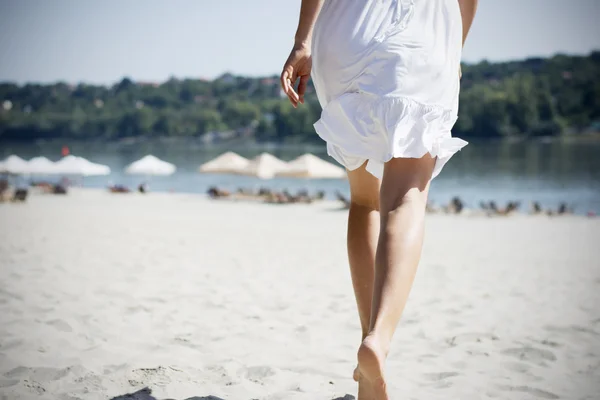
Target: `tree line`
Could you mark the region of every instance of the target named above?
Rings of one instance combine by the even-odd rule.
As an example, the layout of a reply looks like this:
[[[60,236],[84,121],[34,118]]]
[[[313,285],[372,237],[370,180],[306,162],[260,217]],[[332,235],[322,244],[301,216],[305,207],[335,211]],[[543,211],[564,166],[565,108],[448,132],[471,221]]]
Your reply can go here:
[[[163,83],[138,82],[125,78],[110,87],[85,84],[71,85],[66,83],[17,85],[13,83],[0,83],[0,140],[30,140],[59,138],[113,140],[135,137],[231,137],[244,136],[267,142],[307,142],[319,140],[312,125],[319,117],[321,110],[311,83],[304,105],[295,110],[281,93],[277,76],[254,78],[225,74],[214,80],[180,79],[173,78]],[[600,52],[596,51],[586,56],[557,55],[550,58],[533,58],[520,61],[497,63],[483,62],[463,66],[459,118],[453,131],[456,136],[482,138],[548,136],[579,133],[588,129],[597,129],[600,122]]]

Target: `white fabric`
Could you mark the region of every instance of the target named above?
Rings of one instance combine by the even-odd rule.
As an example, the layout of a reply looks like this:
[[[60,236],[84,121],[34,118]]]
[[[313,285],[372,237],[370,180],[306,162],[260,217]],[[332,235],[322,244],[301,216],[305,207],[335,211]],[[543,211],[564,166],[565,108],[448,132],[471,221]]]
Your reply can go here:
[[[325,0],[313,33],[313,63],[312,78],[323,110],[320,120],[315,123],[316,132],[326,141],[329,155],[350,170],[357,169],[368,159],[367,170],[380,179],[383,173],[383,164],[394,157],[419,158],[428,153],[437,158],[433,177],[437,176],[449,158],[468,143],[463,140],[451,137],[451,130],[458,116],[459,73],[462,45],[462,22],[458,0]]]

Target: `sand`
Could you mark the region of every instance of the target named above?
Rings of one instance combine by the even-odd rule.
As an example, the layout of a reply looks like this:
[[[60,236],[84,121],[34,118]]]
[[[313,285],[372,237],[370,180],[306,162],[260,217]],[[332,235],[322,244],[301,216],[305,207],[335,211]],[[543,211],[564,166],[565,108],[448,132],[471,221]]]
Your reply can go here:
[[[282,206],[211,201],[201,196],[176,194],[114,195],[98,191],[78,190],[65,197],[35,194],[24,204],[0,204],[0,399],[107,399],[144,389],[137,398],[176,399],[210,396],[226,399],[333,399],[357,394],[351,377],[360,335],[345,253],[346,212],[333,203]],[[403,319],[395,337],[388,364],[392,399],[599,399],[600,387],[600,219],[577,217],[501,217],[429,215],[422,262]]]

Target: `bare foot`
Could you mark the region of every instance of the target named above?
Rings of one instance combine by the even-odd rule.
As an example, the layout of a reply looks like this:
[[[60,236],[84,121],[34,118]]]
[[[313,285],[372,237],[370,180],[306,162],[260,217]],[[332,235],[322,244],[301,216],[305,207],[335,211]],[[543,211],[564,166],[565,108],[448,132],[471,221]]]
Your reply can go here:
[[[372,384],[368,381],[362,377],[359,377],[358,382],[358,393],[357,400],[373,400],[377,399],[375,391]]]
[[[353,372],[353,378],[358,384],[358,400],[371,400],[375,399],[375,395],[373,389],[373,385],[368,381],[363,378],[360,373],[358,365]]]
[[[364,397],[364,400],[389,400],[386,388],[386,382],[384,376],[384,366],[387,351],[379,344],[378,339],[374,336],[367,336],[363,341],[358,351],[359,396],[359,400],[363,400],[360,395],[362,385],[366,396],[367,395],[371,397]]]

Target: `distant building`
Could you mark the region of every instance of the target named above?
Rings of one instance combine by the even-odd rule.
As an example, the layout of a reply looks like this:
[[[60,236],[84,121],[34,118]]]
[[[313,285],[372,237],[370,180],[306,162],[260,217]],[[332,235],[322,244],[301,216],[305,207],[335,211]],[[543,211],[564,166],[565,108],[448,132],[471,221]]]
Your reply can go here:
[[[3,110],[8,111],[12,110],[13,104],[10,100],[5,100],[4,102],[3,100],[2,106]]]

